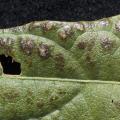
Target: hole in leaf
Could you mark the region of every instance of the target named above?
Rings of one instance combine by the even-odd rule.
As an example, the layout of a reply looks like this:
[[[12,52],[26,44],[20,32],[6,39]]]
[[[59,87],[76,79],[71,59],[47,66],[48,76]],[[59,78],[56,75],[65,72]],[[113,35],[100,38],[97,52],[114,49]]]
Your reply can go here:
[[[4,75],[5,74],[18,75],[21,73],[21,68],[20,65],[21,67],[20,63],[19,63],[15,61],[12,60],[14,59],[10,56],[7,56],[7,57],[4,55],[0,55],[0,61],[3,68]]]

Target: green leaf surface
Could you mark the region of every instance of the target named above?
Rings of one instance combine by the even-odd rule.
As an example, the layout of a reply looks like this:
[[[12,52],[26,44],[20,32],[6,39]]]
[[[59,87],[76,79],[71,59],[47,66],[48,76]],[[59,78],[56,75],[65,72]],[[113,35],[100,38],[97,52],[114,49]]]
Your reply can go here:
[[[94,81],[88,80],[63,79],[57,78],[33,77],[7,76],[2,76],[0,82],[0,119],[3,120],[31,120],[31,118],[33,118],[39,120],[82,120],[119,120],[118,118],[120,111],[120,93],[119,95],[120,87],[120,83],[118,82],[103,81],[95,80]]]
[[[10,56],[17,62],[21,63],[21,74],[17,76],[13,75],[6,75],[2,72],[4,71],[1,64],[0,65],[0,120],[120,120],[120,51],[120,15],[95,21],[66,22],[50,21],[32,22],[25,25],[0,30],[0,55]]]

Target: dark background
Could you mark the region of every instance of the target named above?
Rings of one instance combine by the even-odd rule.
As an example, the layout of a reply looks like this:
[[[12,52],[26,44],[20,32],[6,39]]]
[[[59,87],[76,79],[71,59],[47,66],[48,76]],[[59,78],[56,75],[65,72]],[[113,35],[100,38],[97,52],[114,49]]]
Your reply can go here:
[[[0,28],[10,27],[20,25],[31,21],[38,20],[52,20],[71,21],[90,20],[93,20],[101,18],[106,17],[112,16],[120,13],[120,0],[0,0]]]

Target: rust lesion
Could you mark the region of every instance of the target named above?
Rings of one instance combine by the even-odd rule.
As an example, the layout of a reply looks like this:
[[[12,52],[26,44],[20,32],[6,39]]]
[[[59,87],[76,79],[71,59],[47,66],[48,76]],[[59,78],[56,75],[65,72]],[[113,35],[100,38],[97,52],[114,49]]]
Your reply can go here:
[[[85,57],[85,63],[86,61],[87,65],[91,65],[89,66],[93,67],[95,66],[95,61],[92,57],[89,52],[88,52]]]
[[[47,59],[48,58],[52,55],[51,54],[50,46],[46,44],[42,43],[40,43],[38,49],[40,57],[43,58]]]
[[[65,62],[64,56],[60,53],[58,55],[57,53],[54,57],[55,61],[55,65],[57,69],[62,70],[64,70]]]
[[[112,99],[112,103],[114,104],[116,108],[120,110],[120,100],[116,100],[118,101]]]
[[[7,36],[3,37],[5,36],[0,36],[0,47],[1,51],[5,51],[4,52],[6,56],[11,55],[12,55],[13,52],[12,52],[15,40],[14,38]],[[4,53],[2,53],[2,54],[3,54]]]
[[[87,51],[91,51],[93,47],[95,44],[95,39],[91,39],[88,41],[83,40],[78,43],[77,46],[79,49],[84,49],[82,50],[86,49]]]
[[[111,38],[102,38],[100,41],[101,47],[105,50],[111,50],[113,47],[113,42],[109,39]]]
[[[82,42],[84,41],[80,42],[77,44],[77,47],[80,49],[85,49],[86,47],[86,42]]]
[[[12,52],[12,48],[14,43],[14,39],[10,37],[0,37],[0,48],[4,49],[5,53],[5,55],[11,54]]]
[[[17,98],[21,96],[20,95],[19,91],[14,88],[9,88],[6,90],[2,90],[2,93],[0,94],[1,98],[5,100],[6,101],[13,101]]]
[[[35,44],[32,39],[28,38],[24,39],[20,38],[20,44],[22,49],[27,55],[31,55],[34,47],[35,45]]]
[[[106,27],[110,25],[110,21],[107,19],[103,19],[99,21],[98,24],[98,25],[102,27]]]
[[[94,39],[90,39],[88,42],[87,47],[87,51],[91,51],[95,45],[95,37]]]
[[[56,94],[54,94],[50,96],[49,101],[52,102],[53,102],[59,99],[59,96]]]
[[[61,38],[59,39],[65,40],[69,37],[73,35],[74,31],[72,30],[72,26],[70,25],[66,25],[64,26],[60,29],[58,31],[58,36]]]
[[[45,105],[44,99],[42,98],[40,98],[36,100],[36,105],[38,109],[40,109],[44,107]]]
[[[84,31],[84,25],[82,23],[78,22],[72,24],[72,29],[75,30]]]
[[[52,21],[45,21],[47,22],[43,22],[41,25],[42,28],[44,32],[46,32],[52,30],[54,27],[55,29],[56,23]]]
[[[3,47],[11,46],[11,45],[13,41],[13,39],[9,37],[4,38],[0,37],[0,46]]]
[[[120,20],[115,24],[115,28],[117,32],[120,32]]]

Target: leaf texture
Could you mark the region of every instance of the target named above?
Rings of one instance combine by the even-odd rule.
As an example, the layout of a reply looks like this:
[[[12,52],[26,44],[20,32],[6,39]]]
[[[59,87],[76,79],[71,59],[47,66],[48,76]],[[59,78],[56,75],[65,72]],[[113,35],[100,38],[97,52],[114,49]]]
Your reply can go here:
[[[120,60],[119,56],[120,52],[120,15],[109,18],[106,18],[96,21],[65,22],[51,21],[32,22],[25,25],[19,26],[13,28],[5,29],[0,29],[0,54],[10,55],[13,59],[21,64],[21,73],[19,76],[9,75],[5,75],[2,71],[2,66],[0,67],[1,71],[0,84],[0,120],[120,120],[120,93],[120,82],[119,84],[120,76]]]
[[[120,110],[120,96],[119,92],[120,84],[119,82],[102,81],[96,80],[97,81],[85,80],[65,79],[55,78],[27,77],[11,76],[3,76],[5,77],[1,77],[0,84],[0,119],[3,120],[36,120],[92,120],[119,120],[118,118]]]

